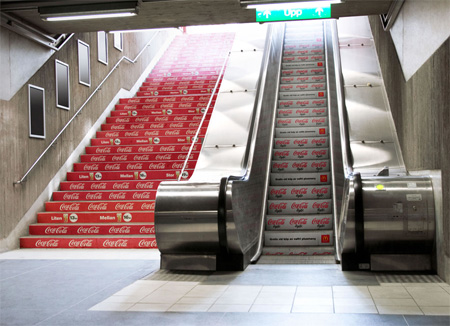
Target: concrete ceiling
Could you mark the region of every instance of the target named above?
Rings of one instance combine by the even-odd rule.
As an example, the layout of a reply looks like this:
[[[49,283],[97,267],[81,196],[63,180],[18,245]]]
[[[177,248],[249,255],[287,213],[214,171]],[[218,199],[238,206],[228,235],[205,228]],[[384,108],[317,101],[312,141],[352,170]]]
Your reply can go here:
[[[78,32],[106,31],[129,30],[202,25],[255,22],[255,9],[245,9],[238,0],[139,0],[139,12],[137,16],[128,18],[100,19],[82,21],[60,22],[49,22],[41,20],[38,10],[38,7],[66,5],[101,3],[105,4],[117,1],[118,0],[105,0],[87,1],[83,0],[55,1],[44,1],[2,0],[0,9],[2,13],[35,27],[45,33],[56,34]],[[332,18],[351,16],[376,15],[387,13],[391,5],[396,0],[345,0],[345,2],[331,5],[331,12]]]

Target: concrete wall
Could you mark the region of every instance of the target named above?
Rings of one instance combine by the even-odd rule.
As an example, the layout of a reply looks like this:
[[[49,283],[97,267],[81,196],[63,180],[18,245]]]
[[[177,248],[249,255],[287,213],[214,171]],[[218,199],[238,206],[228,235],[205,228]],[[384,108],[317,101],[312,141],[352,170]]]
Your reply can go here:
[[[0,152],[2,158],[0,164],[0,186],[2,190],[0,194],[0,251],[18,248],[18,236],[27,234],[26,228],[17,229],[30,207],[34,207],[34,218],[30,222],[36,221],[36,212],[44,210],[43,203],[36,206],[35,202],[77,146],[121,88],[130,89],[159,52],[163,45],[175,34],[173,30],[124,33],[123,53],[113,47],[113,34],[108,34],[109,64],[105,65],[97,61],[97,33],[87,33],[77,34],[58,52],[51,56],[9,101],[0,100]],[[14,181],[19,180],[78,109],[85,101],[123,55],[133,59],[156,32],[157,34],[149,48],[145,51],[136,64],[122,62],[116,70],[75,120],[29,175],[25,183],[21,185],[13,185]],[[27,87],[28,83],[45,88],[46,140],[29,138],[28,121],[28,98]],[[68,111],[56,108],[55,79],[55,58],[70,65],[70,75],[71,109]],[[78,39],[90,44],[91,86],[87,87],[78,83],[77,43]],[[25,47],[20,51],[16,43],[9,46],[15,49],[14,56],[19,56],[38,65],[33,56]],[[9,31],[2,31],[2,35],[8,34],[8,41],[18,38]],[[47,200],[51,198],[49,193]]]
[[[449,141],[450,137],[450,42],[448,38],[417,70],[406,82],[404,77],[401,64],[390,33],[383,30],[378,15],[369,18],[392,112],[395,121],[406,166],[408,170],[442,170],[442,227],[439,231],[442,236],[439,246],[442,250],[438,254],[438,274],[448,282],[450,278],[450,149]],[[432,38],[435,32],[432,25],[421,24],[416,21],[422,37]],[[405,31],[403,35],[403,43],[406,44],[416,41],[416,34],[412,34]],[[430,6],[428,10],[434,10],[429,1]]]

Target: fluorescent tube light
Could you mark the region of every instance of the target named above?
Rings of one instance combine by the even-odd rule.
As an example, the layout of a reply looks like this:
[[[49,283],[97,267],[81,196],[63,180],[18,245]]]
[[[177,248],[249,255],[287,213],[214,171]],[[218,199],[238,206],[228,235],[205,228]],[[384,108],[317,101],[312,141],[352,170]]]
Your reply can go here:
[[[43,20],[50,21],[66,21],[79,20],[98,19],[113,18],[130,17],[138,15],[135,13],[110,13],[108,14],[99,14],[81,15],[67,16],[63,16],[49,17],[43,18]]]
[[[341,3],[341,0],[332,0],[330,1],[319,1],[297,2],[281,2],[271,3],[251,4],[247,5],[246,9],[254,9],[279,10],[297,8],[315,8],[325,6],[331,6],[331,4]]]

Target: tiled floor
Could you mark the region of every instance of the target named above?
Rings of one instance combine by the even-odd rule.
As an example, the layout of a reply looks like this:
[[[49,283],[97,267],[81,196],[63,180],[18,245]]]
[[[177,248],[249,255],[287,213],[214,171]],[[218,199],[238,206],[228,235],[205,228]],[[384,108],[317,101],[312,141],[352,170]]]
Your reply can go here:
[[[243,272],[187,273],[160,271],[158,251],[146,250],[19,250],[0,254],[0,325],[171,325],[334,325],[435,325],[450,326],[450,286],[435,276],[403,275],[389,275],[366,272],[342,272],[339,265],[325,265],[259,264],[251,265]]]
[[[199,282],[139,280],[119,291],[110,297],[91,308],[91,310],[109,311],[210,312],[251,312],[294,313],[379,314],[418,315],[445,315],[450,316],[450,286],[445,283],[387,283],[374,286],[282,286],[260,285],[205,285]]]

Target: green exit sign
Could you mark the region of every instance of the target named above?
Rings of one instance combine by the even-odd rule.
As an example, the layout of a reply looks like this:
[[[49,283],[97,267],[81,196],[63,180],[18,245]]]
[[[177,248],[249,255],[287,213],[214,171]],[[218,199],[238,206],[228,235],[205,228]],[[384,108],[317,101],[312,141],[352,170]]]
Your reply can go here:
[[[331,18],[331,7],[328,3],[328,5],[322,6],[303,8],[298,8],[276,9],[256,9],[256,21],[259,22],[288,21],[293,20],[303,20],[320,19]]]

